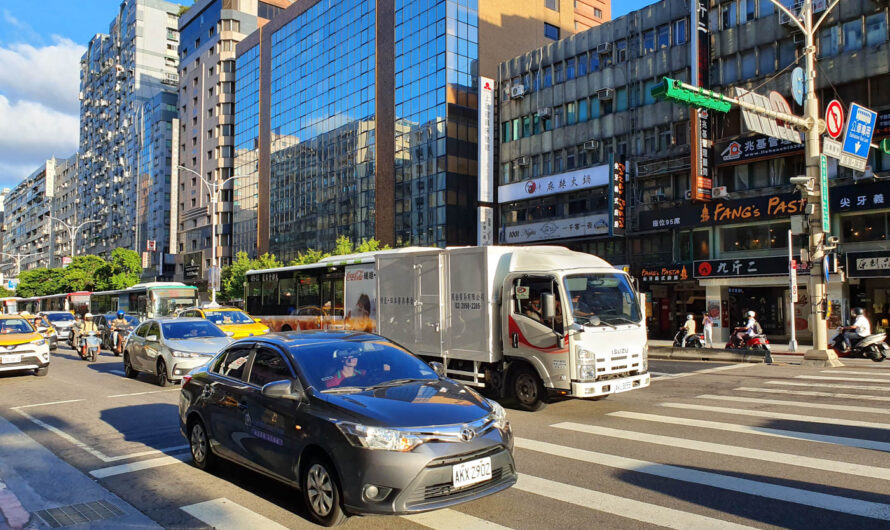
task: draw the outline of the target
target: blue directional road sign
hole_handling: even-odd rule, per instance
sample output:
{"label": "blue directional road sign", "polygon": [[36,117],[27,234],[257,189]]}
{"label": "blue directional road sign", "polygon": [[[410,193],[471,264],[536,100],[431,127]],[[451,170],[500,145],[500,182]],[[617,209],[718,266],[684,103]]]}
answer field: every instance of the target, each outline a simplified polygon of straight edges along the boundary
{"label": "blue directional road sign", "polygon": [[842,150],[848,154],[867,159],[878,113],[853,102],[850,109]]}

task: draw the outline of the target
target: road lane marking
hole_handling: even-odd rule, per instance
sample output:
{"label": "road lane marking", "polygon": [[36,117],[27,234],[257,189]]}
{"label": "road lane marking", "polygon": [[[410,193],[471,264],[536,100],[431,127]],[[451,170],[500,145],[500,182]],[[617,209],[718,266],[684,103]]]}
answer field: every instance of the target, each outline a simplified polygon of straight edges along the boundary
{"label": "road lane marking", "polygon": [[683,467],[658,463],[591,451],[518,437],[515,440],[515,447],[602,466],[661,477],[741,493],[857,516],[890,521],[890,505],[785,486]]}
{"label": "road lane marking", "polygon": [[401,516],[402,518],[423,526],[436,530],[476,529],[487,530],[508,530],[509,528],[487,520],[483,519],[451,509],[442,509],[435,511],[412,515]]}
{"label": "road lane marking", "polygon": [[786,430],[693,419],[648,414],[624,411],[619,411],[606,414],[610,416],[669,424],[680,425],[747,434],[768,436],[796,440],[802,440],[890,452],[890,443],[854,438],[816,434]]}
{"label": "road lane marking", "polygon": [[[824,397],[847,399],[857,399],[869,401],[881,401],[890,402],[890,397],[858,394],[851,394],[827,392],[815,391],[803,391],[782,389],[764,388],[758,388],[738,387],[733,390],[742,391],[766,393],[801,396]],[[877,411],[869,410],[872,412],[885,413],[885,411]],[[821,404],[817,408],[825,408]]]}
{"label": "road lane marking", "polygon": [[741,363],[737,364],[727,365],[687,372],[663,374],[660,378],[676,378],[713,373],[745,367],[752,366],[748,363]]}
{"label": "road lane marking", "polygon": [[109,370],[108,373],[124,376],[126,374],[121,370]]}
{"label": "road lane marking", "polygon": [[[804,408],[811,408],[823,410],[833,410],[849,412],[856,412],[874,414],[890,414],[890,410],[878,408],[834,404],[830,403],[810,403],[804,402],[735,396],[705,395],[696,396],[702,399],[706,399],[735,402],[786,406]],[[888,428],[890,425],[878,423],[858,422],[860,423],[848,423],[852,426],[861,426],[883,428]],[[792,415],[785,415],[785,419],[802,419],[802,421],[817,421],[808,416],[800,416],[793,418]],[[833,424],[837,423],[846,424],[844,420],[829,418],[826,422]],[[763,417],[774,417],[775,413],[763,412]],[[740,409],[726,409],[735,411]]]}
{"label": "road lane marking", "polygon": [[890,380],[882,379],[864,378],[848,377],[826,376],[798,375],[794,377],[797,379],[822,380],[835,381],[866,382],[875,383],[890,383]]}
{"label": "road lane marking", "polygon": [[687,439],[639,432],[622,430],[570,422],[564,422],[551,425],[551,427],[589,434],[704,452],[732,457],[744,458],[856,476],[869,477],[884,480],[890,480],[890,469],[785,453]]}
{"label": "road lane marking", "polygon": [[710,406],[679,403],[659,403],[660,406],[690,410],[694,410],[721,413],[725,414],[749,416],[774,419],[784,419],[794,421],[826,424],[829,425],[840,425],[878,429],[890,429],[890,424],[833,418],[810,416],[764,411],[718,407]]}
{"label": "road lane marking", "polygon": [[67,400],[35,404],[18,406],[16,407],[11,407],[12,410],[16,410],[28,408],[45,406],[70,403],[85,401],[85,399],[73,399],[71,400]]}
{"label": "road lane marking", "polygon": [[160,393],[174,391],[180,391],[180,388],[169,388],[171,389],[158,390],[141,392],[120,394],[105,396],[108,398],[126,397],[143,395]]}
{"label": "road lane marking", "polygon": [[890,373],[881,373],[877,370],[871,371],[838,371],[824,370],[819,373],[843,374],[842,375],[852,374],[857,375],[867,375],[885,377],[890,377]]}
{"label": "road lane marking", "polygon": [[807,383],[784,381],[767,381],[763,384],[789,386],[798,386],[810,388],[815,387],[846,389],[867,390],[887,391],[887,387],[879,386],[860,385],[838,384],[816,383]]}
{"label": "road lane marking", "polygon": [[238,530],[249,528],[268,530],[288,530],[284,526],[226,498],[219,498],[212,500],[180,507],[180,509],[210,526],[218,530]]}
{"label": "road lane marking", "polygon": [[[2,514],[2,519],[0,519],[0,524],[4,524],[4,528],[20,529],[25,527],[30,518],[30,514],[25,509],[13,491],[7,488],[6,484],[0,480],[0,514]],[[7,524],[3,523],[4,519]]]}
{"label": "road lane marking", "polygon": [[174,464],[183,463],[192,457],[189,454],[174,456],[166,456],[124,464],[95,469],[89,472],[91,476],[99,479],[132,472]]}
{"label": "road lane marking", "polygon": [[517,482],[512,488],[519,490],[601,512],[608,513],[629,519],[675,529],[703,528],[716,529],[748,529],[752,527],[696,514],[579,487],[521,473]]}
{"label": "road lane marking", "polygon": [[189,448],[189,445],[182,445],[161,449],[153,449],[135,453],[112,457],[108,457],[107,462],[115,462],[123,460],[126,460],[143,456],[153,455],[165,453],[174,453]]}

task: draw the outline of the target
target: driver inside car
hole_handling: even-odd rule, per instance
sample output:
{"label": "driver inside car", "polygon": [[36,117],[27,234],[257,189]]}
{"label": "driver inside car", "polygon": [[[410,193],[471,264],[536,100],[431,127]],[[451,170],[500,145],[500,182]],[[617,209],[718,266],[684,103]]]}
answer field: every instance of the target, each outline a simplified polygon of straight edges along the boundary
{"label": "driver inside car", "polygon": [[[363,376],[367,373],[367,369],[358,368],[359,358],[356,351],[334,351],[334,358],[340,362],[340,367],[335,373],[324,380],[326,388],[331,388],[339,386],[349,379],[358,376]],[[382,367],[384,371],[390,371],[390,366],[385,363]]]}

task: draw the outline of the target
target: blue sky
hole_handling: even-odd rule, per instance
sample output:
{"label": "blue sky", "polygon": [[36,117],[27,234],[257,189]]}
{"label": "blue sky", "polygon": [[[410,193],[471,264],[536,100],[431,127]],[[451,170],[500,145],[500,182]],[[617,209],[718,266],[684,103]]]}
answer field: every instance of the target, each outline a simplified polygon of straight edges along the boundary
{"label": "blue sky", "polygon": [[[79,60],[93,34],[106,32],[119,7],[119,0],[43,0],[38,7],[32,2],[20,0],[0,0],[0,187],[12,187],[25,178],[47,159],[53,156],[65,158],[76,152],[79,132],[79,104],[77,99],[79,88]],[[654,0],[617,0],[611,5],[614,19],[649,4]],[[180,0],[176,3],[190,4],[192,0]]]}

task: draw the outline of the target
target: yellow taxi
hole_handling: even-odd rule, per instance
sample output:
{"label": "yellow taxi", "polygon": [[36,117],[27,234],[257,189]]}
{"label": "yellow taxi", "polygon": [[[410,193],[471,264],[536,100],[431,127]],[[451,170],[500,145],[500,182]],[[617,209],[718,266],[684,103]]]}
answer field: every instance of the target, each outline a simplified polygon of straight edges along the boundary
{"label": "yellow taxi", "polygon": [[256,319],[251,317],[240,309],[232,307],[211,307],[205,306],[185,310],[179,313],[178,317],[192,317],[203,318],[215,324],[225,332],[229,333],[235,339],[265,334],[270,332],[270,328]]}
{"label": "yellow taxi", "polygon": [[36,376],[44,376],[48,373],[50,358],[49,346],[46,339],[36,332],[27,319],[19,315],[0,315],[0,372],[33,370]]}

